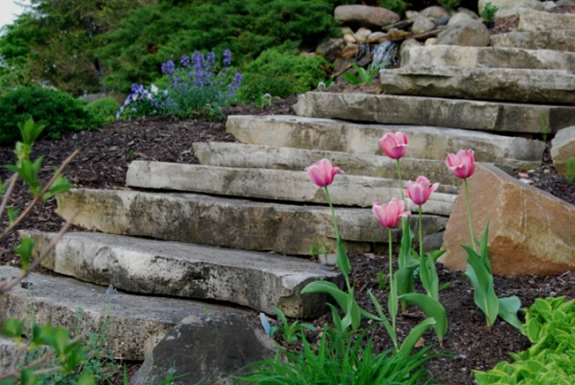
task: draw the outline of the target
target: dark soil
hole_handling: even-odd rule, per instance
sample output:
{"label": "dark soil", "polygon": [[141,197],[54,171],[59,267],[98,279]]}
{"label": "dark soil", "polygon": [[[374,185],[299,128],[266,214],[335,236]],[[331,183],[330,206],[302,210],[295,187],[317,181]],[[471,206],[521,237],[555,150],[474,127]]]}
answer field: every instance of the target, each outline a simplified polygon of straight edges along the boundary
{"label": "dark soil", "polygon": [[[108,189],[124,189],[126,172],[130,162],[135,159],[190,163],[198,163],[191,149],[191,143],[201,141],[235,141],[233,137],[225,132],[225,123],[205,120],[181,121],[163,118],[152,118],[130,121],[117,121],[98,131],[73,133],[66,133],[59,141],[39,141],[35,146],[34,155],[46,154],[42,171],[45,175],[55,168],[76,148],[81,152],[68,166],[65,173],[73,183],[80,187]],[[463,274],[447,271],[438,266],[441,283],[449,283],[449,287],[440,293],[441,301],[448,313],[449,329],[442,349],[435,347],[436,351],[447,355],[430,362],[427,366],[434,377],[441,383],[457,385],[473,383],[472,370],[485,370],[493,367],[497,362],[510,359],[509,353],[526,349],[530,343],[516,329],[498,320],[491,331],[486,330],[482,313],[474,305],[471,287]],[[537,298],[563,295],[575,299],[575,274],[569,272],[559,275],[543,277],[533,276],[511,278],[495,277],[495,286],[498,296],[518,295],[526,308]],[[360,306],[373,312],[367,293],[370,288],[376,293],[382,304],[386,303],[386,293],[379,289],[376,277],[379,271],[387,272],[386,255],[354,254],[349,256],[352,262],[352,276]],[[536,186],[571,203],[575,203],[575,185],[568,186],[563,177],[557,175],[546,152],[539,169],[526,173]],[[55,203],[51,201],[43,207],[38,207],[21,227],[56,232],[62,225],[62,220],[53,213]],[[295,98],[276,100],[273,106],[260,109],[253,106],[229,106],[226,112],[230,114],[290,114]],[[422,319],[422,315],[411,309],[398,319],[399,335],[404,336]],[[17,240],[14,236],[4,240],[0,252],[0,263],[15,265],[19,264],[11,250]],[[373,330],[378,351],[392,347],[384,329],[378,326]],[[13,197],[13,205],[22,207],[30,200],[23,186],[19,186]],[[1,147],[0,152],[0,163],[5,164],[15,161],[11,147]],[[425,335],[425,344],[437,345],[437,340],[431,332]],[[318,327],[329,321],[329,316],[313,321]],[[139,365],[130,363],[131,372]],[[2,170],[2,179],[9,174]]]}

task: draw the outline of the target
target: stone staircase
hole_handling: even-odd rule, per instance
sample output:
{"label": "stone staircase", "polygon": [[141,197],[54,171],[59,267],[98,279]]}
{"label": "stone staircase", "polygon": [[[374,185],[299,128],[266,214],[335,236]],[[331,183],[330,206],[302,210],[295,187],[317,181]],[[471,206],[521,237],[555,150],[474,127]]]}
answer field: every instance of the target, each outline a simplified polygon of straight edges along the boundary
{"label": "stone staircase", "polygon": [[[313,318],[325,311],[326,295],[301,295],[301,289],[311,281],[321,279],[341,284],[342,277],[336,270],[311,259],[310,247],[320,245],[332,250],[336,241],[323,191],[309,181],[303,168],[322,158],[328,158],[347,173],[336,177],[330,188],[343,241],[347,249],[365,252],[386,250],[387,236],[369,209],[374,200],[383,202],[400,195],[395,162],[384,157],[377,142],[386,132],[405,131],[409,138],[408,156],[401,161],[405,181],[423,175],[442,186],[424,206],[423,234],[432,235],[444,229],[460,184],[443,163],[447,153],[463,148],[474,148],[477,161],[495,164],[504,169],[529,169],[539,165],[545,144],[537,138],[575,124],[575,99],[574,51],[566,45],[546,46],[554,50],[535,51],[526,45],[505,42],[529,41],[529,37],[512,37],[525,31],[494,37],[494,47],[488,48],[404,45],[402,68],[381,71],[381,82],[387,94],[312,92],[299,95],[294,116],[229,116],[226,129],[242,143],[193,143],[193,149],[201,165],[135,161],[129,167],[126,190],[73,190],[59,198],[58,214],[68,219],[76,209],[80,210],[74,222],[88,232],[67,233],[43,265],[48,269],[76,279],[31,275],[32,294],[21,287],[0,297],[1,318],[24,316],[32,301],[39,321],[71,326],[76,308],[82,306],[89,328],[108,313],[116,356],[132,360],[142,360],[173,326],[189,315],[195,320],[185,325],[200,334],[215,315],[231,314],[253,320],[257,319],[252,310],[272,314],[275,306],[291,317]],[[26,231],[38,244],[46,245],[55,234]],[[120,290],[113,299],[104,293],[109,283]],[[14,269],[2,267],[0,277],[15,276]],[[575,32],[575,21],[572,29],[554,30],[567,36]],[[399,231],[394,231],[394,241],[399,240]],[[413,217],[412,230],[418,225]],[[253,325],[256,334],[263,332]]]}

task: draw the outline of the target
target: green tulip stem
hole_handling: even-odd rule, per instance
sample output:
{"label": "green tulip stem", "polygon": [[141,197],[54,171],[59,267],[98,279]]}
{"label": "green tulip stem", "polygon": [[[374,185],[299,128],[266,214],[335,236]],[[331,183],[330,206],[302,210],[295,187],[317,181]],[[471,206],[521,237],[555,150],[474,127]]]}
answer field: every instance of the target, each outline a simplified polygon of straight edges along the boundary
{"label": "green tulip stem", "polygon": [[419,205],[418,226],[419,239],[420,255],[420,261],[423,261],[424,254],[423,253],[423,235],[422,216],[422,205]]}
{"label": "green tulip stem", "polygon": [[[390,293],[389,295],[391,299],[391,291],[394,290],[393,277],[393,272],[392,245],[392,232],[391,228],[388,228],[388,232],[389,264],[389,286]],[[395,332],[396,328],[396,317],[392,317],[392,328]],[[397,351],[397,347],[396,345],[396,349]]]}
{"label": "green tulip stem", "polygon": [[336,218],[334,209],[332,203],[327,186],[324,186],[324,189],[327,200],[331,211],[334,228],[336,237],[336,239],[339,238],[339,233]]}
{"label": "green tulip stem", "polygon": [[465,178],[464,181],[465,194],[466,198],[466,202],[468,221],[471,240],[472,246],[475,252],[477,252],[476,241],[474,235],[472,224],[471,210],[470,201],[470,197],[468,183],[467,178]]}
{"label": "green tulip stem", "polygon": [[401,194],[402,200],[406,201],[405,200],[405,195],[403,190],[403,186],[402,175],[400,164],[400,159],[397,159],[397,171],[398,175],[399,183]]}

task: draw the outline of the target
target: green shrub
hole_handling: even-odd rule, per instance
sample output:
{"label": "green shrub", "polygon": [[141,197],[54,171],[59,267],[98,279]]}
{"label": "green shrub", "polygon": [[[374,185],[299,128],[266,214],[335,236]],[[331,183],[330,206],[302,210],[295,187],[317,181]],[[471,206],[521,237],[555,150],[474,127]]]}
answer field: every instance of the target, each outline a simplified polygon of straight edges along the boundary
{"label": "green shrub", "polygon": [[399,14],[402,14],[406,9],[408,5],[409,4],[402,0],[379,0],[379,2],[380,6],[393,11]]}
{"label": "green shrub", "polygon": [[485,372],[475,371],[475,378],[478,385],[536,384],[547,385],[569,385],[574,383],[575,377],[575,367],[573,363],[573,355],[575,351],[575,300],[565,302],[565,296],[556,298],[538,299],[526,312],[525,321],[521,331],[528,337],[532,345],[528,350],[517,354],[511,354],[515,362],[500,362],[492,369]]}
{"label": "green shrub", "polygon": [[120,105],[114,98],[110,97],[100,99],[96,100],[85,107],[88,112],[92,114],[94,118],[94,120],[102,125],[106,124],[116,119],[116,113],[120,107]]}
{"label": "green shrub", "polygon": [[42,136],[52,139],[58,139],[64,131],[80,131],[90,127],[97,128],[97,124],[91,112],[85,109],[83,103],[66,93],[51,89],[34,86],[32,87],[23,87],[7,93],[0,98],[0,143],[14,143],[20,138],[18,123],[22,123],[31,118],[37,123],[45,126]]}
{"label": "green shrub", "polygon": [[243,82],[239,92],[239,98],[245,102],[259,102],[262,96],[267,93],[274,97],[287,97],[295,93],[305,92],[316,87],[318,83],[326,78],[330,65],[324,58],[317,56],[310,58],[303,56],[297,56],[277,48],[273,48],[265,51],[255,60],[247,65],[243,71]]}

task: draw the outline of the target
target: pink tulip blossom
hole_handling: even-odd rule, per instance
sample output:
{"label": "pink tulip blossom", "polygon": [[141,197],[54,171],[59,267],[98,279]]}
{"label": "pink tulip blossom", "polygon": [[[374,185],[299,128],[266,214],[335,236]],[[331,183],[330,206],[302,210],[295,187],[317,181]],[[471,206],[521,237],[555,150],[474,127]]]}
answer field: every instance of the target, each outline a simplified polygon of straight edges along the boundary
{"label": "pink tulip blossom", "polygon": [[404,207],[405,205],[404,201],[400,200],[399,201],[394,198],[387,204],[381,204],[378,202],[373,203],[372,211],[379,221],[382,226],[390,228],[396,226],[400,217],[404,217],[410,215],[410,211],[404,211]]}
{"label": "pink tulip blossom", "polygon": [[430,186],[430,182],[425,176],[419,176],[415,182],[411,181],[408,181],[407,189],[404,190],[405,194],[417,205],[422,205],[427,202],[432,192],[434,192],[438,187],[440,183],[436,183]]}
{"label": "pink tulip blossom", "polygon": [[328,159],[322,159],[309,166],[305,169],[307,173],[310,180],[320,187],[324,187],[331,184],[336,174],[344,174],[344,171],[337,167],[333,167],[331,163]]}
{"label": "pink tulip blossom", "polygon": [[469,177],[473,174],[475,162],[474,157],[474,151],[465,149],[467,150],[459,150],[456,154],[450,153],[446,158],[446,164],[449,169],[453,172],[455,176],[461,179],[465,179]]}
{"label": "pink tulip blossom", "polygon": [[408,139],[406,134],[399,131],[395,133],[386,133],[383,137],[379,139],[380,146],[387,156],[392,159],[400,159],[405,155],[407,148],[408,143]]}

